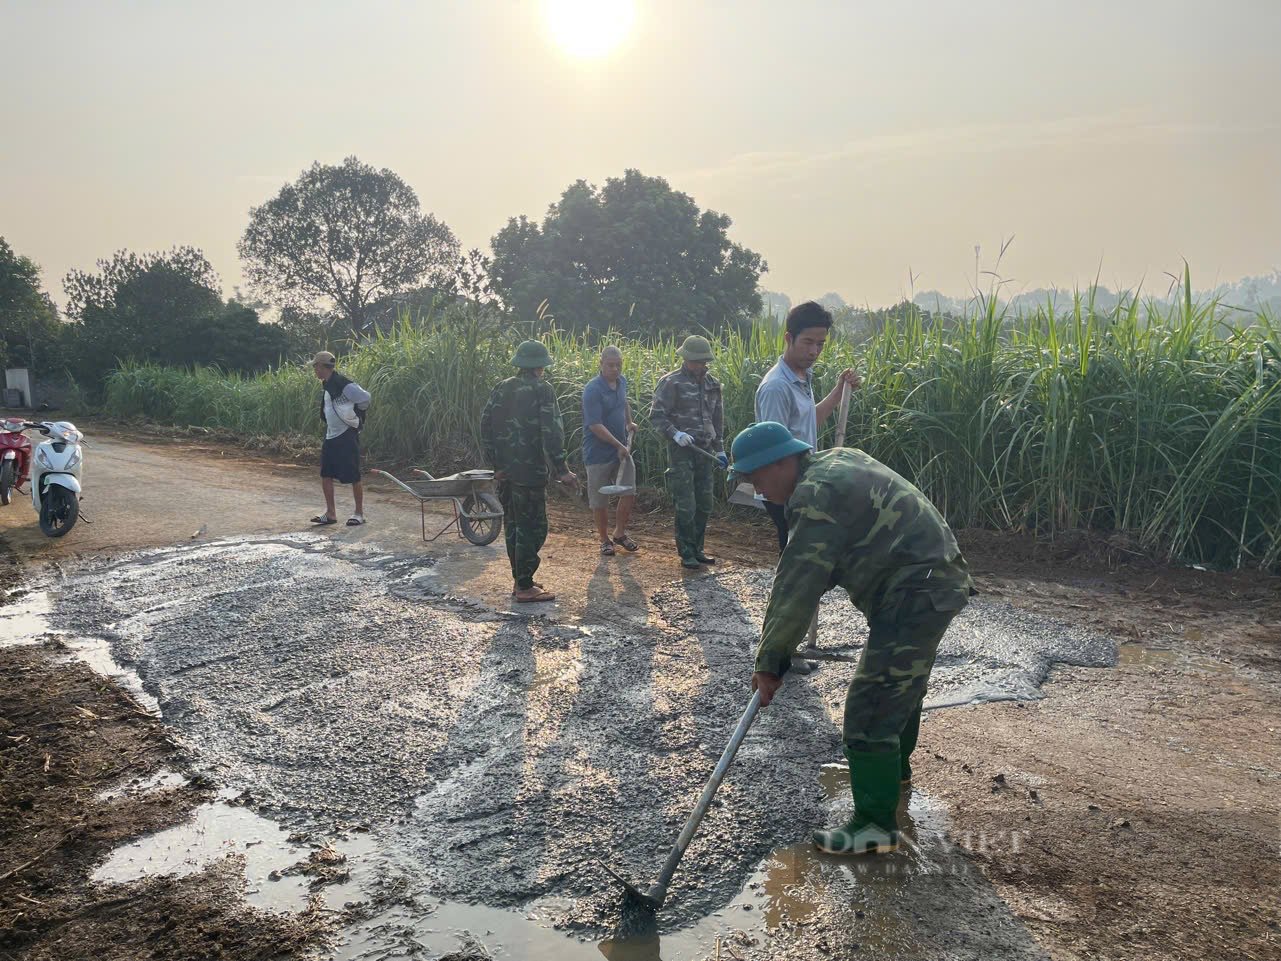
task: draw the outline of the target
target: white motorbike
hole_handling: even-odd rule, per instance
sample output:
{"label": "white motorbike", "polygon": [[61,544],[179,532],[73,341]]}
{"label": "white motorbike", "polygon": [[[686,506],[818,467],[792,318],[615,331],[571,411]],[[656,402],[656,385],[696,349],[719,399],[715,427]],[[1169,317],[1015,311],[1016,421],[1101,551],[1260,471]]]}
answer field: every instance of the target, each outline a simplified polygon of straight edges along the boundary
{"label": "white motorbike", "polygon": [[39,515],[39,527],[48,537],[61,537],[70,531],[80,516],[80,501],[82,492],[81,475],[83,467],[82,433],[70,422],[27,423],[27,429],[38,431],[46,437],[35,449],[31,466],[31,493],[33,507]]}

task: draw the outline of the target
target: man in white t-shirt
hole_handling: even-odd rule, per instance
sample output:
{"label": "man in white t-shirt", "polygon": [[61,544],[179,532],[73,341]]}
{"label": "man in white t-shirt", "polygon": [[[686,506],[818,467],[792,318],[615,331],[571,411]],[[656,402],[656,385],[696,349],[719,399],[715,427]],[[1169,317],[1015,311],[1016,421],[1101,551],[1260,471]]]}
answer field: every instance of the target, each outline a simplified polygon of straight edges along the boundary
{"label": "man in white t-shirt", "polygon": [[322,447],[320,471],[327,512],[311,519],[314,524],[324,526],[337,524],[334,481],[352,485],[355,509],[346,526],[359,526],[365,523],[363,512],[363,493],[358,432],[363,425],[365,414],[371,400],[371,394],[336,370],[336,357],[329,351],[319,351],[312,360],[312,367],[316,377],[323,382],[320,412],[326,428],[326,435]]}

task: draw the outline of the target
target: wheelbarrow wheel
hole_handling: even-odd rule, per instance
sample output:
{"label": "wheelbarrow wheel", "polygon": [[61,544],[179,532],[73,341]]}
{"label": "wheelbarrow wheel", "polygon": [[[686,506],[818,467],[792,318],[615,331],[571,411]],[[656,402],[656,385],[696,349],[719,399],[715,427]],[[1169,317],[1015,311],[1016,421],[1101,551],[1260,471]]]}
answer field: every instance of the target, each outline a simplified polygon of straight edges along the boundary
{"label": "wheelbarrow wheel", "polygon": [[483,514],[502,514],[503,510],[501,503],[496,496],[488,493],[472,493],[462,499],[462,513],[459,519],[459,523],[462,534],[469,542],[478,546],[488,545],[494,541],[500,533],[503,519],[501,516],[489,518],[475,518],[468,515]]}

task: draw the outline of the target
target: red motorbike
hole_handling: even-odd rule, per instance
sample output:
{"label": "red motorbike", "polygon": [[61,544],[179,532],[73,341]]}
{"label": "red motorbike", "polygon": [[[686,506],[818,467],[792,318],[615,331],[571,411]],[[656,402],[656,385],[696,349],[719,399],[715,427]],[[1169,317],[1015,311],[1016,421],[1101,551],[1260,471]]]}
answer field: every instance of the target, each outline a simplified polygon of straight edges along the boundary
{"label": "red motorbike", "polygon": [[23,419],[8,419],[0,423],[0,505],[9,505],[12,492],[28,480],[32,453],[31,442],[24,432],[30,425]]}

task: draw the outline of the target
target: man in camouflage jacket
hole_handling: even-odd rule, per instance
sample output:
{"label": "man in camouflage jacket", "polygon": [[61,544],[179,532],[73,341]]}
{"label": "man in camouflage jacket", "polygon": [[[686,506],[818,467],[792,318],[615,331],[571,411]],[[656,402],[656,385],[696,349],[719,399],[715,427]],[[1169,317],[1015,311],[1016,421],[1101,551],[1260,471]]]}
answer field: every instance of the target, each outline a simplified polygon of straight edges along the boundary
{"label": "man in camouflage jacket", "polygon": [[504,513],[505,540],[514,580],[513,597],[523,603],[555,600],[555,594],[545,590],[532,579],[540,564],[539,552],[546,539],[548,529],[545,502],[548,461],[553,465],[561,484],[574,485],[576,477],[567,467],[562,418],[554,393],[543,377],[545,368],[553,362],[545,346],[537,341],[525,341],[519,345],[511,361],[521,372],[495,386],[482,414],[481,433],[484,456],[493,468]]}
{"label": "man in camouflage jacket", "polygon": [[843,828],[814,833],[815,844],[827,853],[852,854],[891,851],[897,847],[896,811],[902,784],[911,780],[909,759],[917,739],[922,704],[938,646],[952,618],[967,604],[972,588],[967,565],[945,520],[931,502],[907,480],[861,451],[842,447],[816,454],[779,423],[751,424],[733,442],[734,473],[747,479],[772,502],[785,505],[791,537],[780,558],[766,611],[752,679],[763,706],[771,703],[824,593],[839,585],[868,620],[869,636],[846,698],[843,728],[844,751],[849,763],[856,815]]}
{"label": "man in camouflage jacket", "polygon": [[678,351],[683,360],[682,367],[664,376],[655,387],[650,418],[652,426],[668,440],[667,484],[674,503],[676,545],[683,567],[697,569],[702,564],[714,564],[715,560],[704,552],[705,532],[713,501],[713,470],[717,459],[723,467],[729,466],[723,443],[723,401],[720,383],[706,371],[713,357],[710,343],[702,336],[689,336]]}

